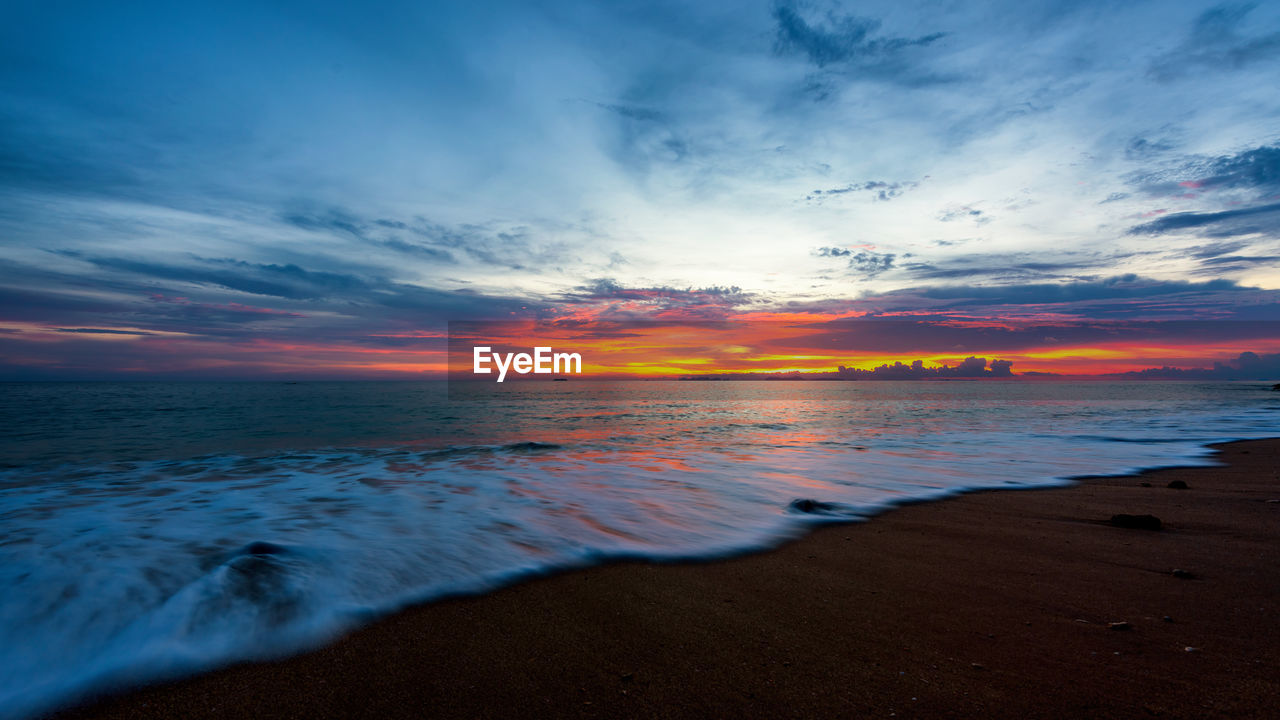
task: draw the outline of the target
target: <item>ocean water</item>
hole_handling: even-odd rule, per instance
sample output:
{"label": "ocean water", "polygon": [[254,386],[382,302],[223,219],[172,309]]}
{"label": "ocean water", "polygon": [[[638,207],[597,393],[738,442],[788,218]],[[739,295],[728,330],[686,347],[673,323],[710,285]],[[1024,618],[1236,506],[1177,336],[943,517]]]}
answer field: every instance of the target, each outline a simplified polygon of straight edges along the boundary
{"label": "ocean water", "polygon": [[863,520],[893,505],[981,488],[1049,486],[1076,477],[1171,465],[1212,463],[1206,443],[1280,435],[1280,396],[1262,383],[856,382],[570,382],[455,385],[451,395],[441,383],[66,383],[0,384],[0,718],[24,718],[100,690],[190,673],[236,660],[276,656],[317,645],[369,619],[406,605],[452,594],[480,592],[532,575],[620,558],[705,558],[770,547],[820,522]]}

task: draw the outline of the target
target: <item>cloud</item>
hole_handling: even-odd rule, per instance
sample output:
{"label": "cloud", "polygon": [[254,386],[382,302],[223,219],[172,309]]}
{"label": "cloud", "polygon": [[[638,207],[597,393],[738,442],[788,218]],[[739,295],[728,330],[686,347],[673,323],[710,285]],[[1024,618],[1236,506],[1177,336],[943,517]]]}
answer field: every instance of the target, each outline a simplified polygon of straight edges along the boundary
{"label": "cloud", "polygon": [[153,293],[150,297],[151,302],[167,305],[169,309],[178,313],[189,321],[246,323],[286,318],[305,318],[305,314],[283,310],[244,304],[236,302],[220,303],[198,302],[185,297],[166,296],[160,293]]}
{"label": "cloud", "polygon": [[1223,273],[1232,272],[1246,272],[1258,267],[1272,268],[1280,265],[1280,255],[1258,256],[1239,256],[1224,256],[1203,261],[1203,267],[1194,272],[1198,275],[1207,276],[1217,276]]}
{"label": "cloud", "polygon": [[1190,280],[1159,280],[1130,275],[1061,282],[1020,282],[931,285],[894,290],[851,300],[788,304],[790,312],[804,311],[825,314],[863,313],[877,317],[950,318],[1002,318],[1032,320],[1050,318],[1087,320],[1091,319],[1176,320],[1216,318],[1223,320],[1272,321],[1280,318],[1280,291],[1244,286],[1228,279]]}
{"label": "cloud", "polygon": [[611,278],[597,278],[560,295],[561,308],[548,310],[543,317],[566,316],[557,321],[589,322],[590,324],[639,321],[720,321],[730,316],[740,308],[758,301],[757,296],[736,286],[687,287],[683,289],[667,286],[634,287],[626,286]]}
{"label": "cloud", "polygon": [[1261,199],[1280,190],[1280,147],[1273,145],[1261,145],[1235,153],[1217,156],[1189,155],[1180,157],[1164,168],[1133,173],[1128,178],[1129,183],[1149,195],[1178,197],[1209,192],[1231,190],[1244,192],[1246,197]]}
{"label": "cloud", "polygon": [[775,3],[772,15],[774,22],[774,54],[779,57],[798,57],[815,70],[806,76],[802,88],[803,94],[819,102],[830,99],[843,84],[853,81],[877,81],[908,87],[918,87],[954,82],[955,76],[932,72],[913,54],[946,37],[947,33],[938,32],[912,37],[879,35],[881,20],[845,14],[832,10],[821,12],[804,10],[799,3],[783,0]]}
{"label": "cloud", "polygon": [[55,328],[55,331],[61,333],[86,334],[131,335],[153,335],[154,333],[136,330],[125,330],[94,328]]}
{"label": "cloud", "polygon": [[594,102],[594,106],[612,113],[619,121],[612,126],[611,151],[615,159],[633,171],[646,172],[652,169],[654,163],[669,162],[677,163],[688,159],[692,152],[692,142],[666,113],[643,105]]}
{"label": "cloud", "polygon": [[1191,247],[1182,251],[1181,254],[1187,257],[1200,260],[1215,258],[1237,252],[1247,246],[1247,243],[1239,241],[1233,241],[1229,242],[1220,242]]}
{"label": "cloud", "polygon": [[890,318],[844,318],[803,325],[813,333],[775,337],[760,342],[772,351],[802,354],[817,352],[830,353],[907,355],[912,354],[949,355],[973,351],[1015,353],[1052,347],[1143,346],[1192,346],[1198,343],[1249,343],[1259,340],[1275,340],[1279,322],[1171,321],[1148,321],[1128,319],[1095,320],[1011,321],[1001,318],[922,318],[915,316],[909,320]]}
{"label": "cloud", "polygon": [[1216,274],[1226,272],[1246,271],[1259,266],[1280,266],[1280,255],[1257,255],[1243,254],[1242,252],[1250,247],[1250,243],[1242,241],[1226,241],[1191,247],[1184,250],[1180,254],[1201,264],[1198,274]]}
{"label": "cloud", "polygon": [[970,220],[980,225],[990,222],[992,218],[983,211],[967,205],[961,206],[951,206],[943,210],[937,215],[937,219],[941,222],[953,222],[963,220]]}
{"label": "cloud", "polygon": [[1147,70],[1150,76],[1160,81],[1171,81],[1184,76],[1197,69],[1231,70],[1275,59],[1280,53],[1280,31],[1248,36],[1241,34],[1245,18],[1256,8],[1256,4],[1222,4],[1205,11],[1195,19],[1188,35],[1177,47],[1155,59]]}
{"label": "cloud", "polygon": [[869,370],[840,366],[835,372],[745,373],[732,373],[690,376],[695,379],[720,380],[766,378],[790,378],[812,380],[822,379],[856,381],[893,381],[956,378],[1013,377],[1012,362],[1007,360],[991,360],[989,369],[987,358],[969,356],[954,366],[943,363],[933,366],[926,366],[922,360],[915,360],[908,364],[898,361],[891,364],[886,363]]}
{"label": "cloud", "polygon": [[753,300],[753,295],[745,292],[738,286],[718,286],[678,289],[667,286],[655,287],[627,287],[610,278],[598,278],[576,288],[563,296],[573,301],[622,299],[633,300],[671,299],[681,301],[687,301],[744,304]]}
{"label": "cloud", "polygon": [[921,280],[966,279],[972,283],[980,281],[1025,282],[1033,280],[1066,279],[1074,281],[1093,279],[1081,275],[1113,267],[1118,262],[1135,254],[1118,252],[1108,256],[1075,252],[1064,252],[1055,260],[1035,260],[1040,255],[1033,253],[987,253],[971,252],[964,255],[939,261],[906,263],[903,267],[911,278]]}
{"label": "cloud", "polygon": [[850,270],[869,279],[873,278],[894,267],[896,254],[890,253],[880,253],[869,251],[861,251],[849,257],[849,266]]}
{"label": "cloud", "polygon": [[1174,149],[1176,145],[1172,140],[1166,137],[1151,138],[1147,137],[1134,136],[1125,147],[1125,155],[1128,160],[1142,160],[1163,154]]}
{"label": "cloud", "polygon": [[1233,155],[1227,155],[1216,158],[1206,166],[1207,176],[1193,182],[1191,187],[1202,188],[1252,188],[1268,190],[1280,189],[1280,146],[1261,146]]}
{"label": "cloud", "polygon": [[1243,352],[1237,358],[1223,362],[1215,362],[1211,368],[1197,368],[1185,369],[1167,366],[1115,374],[1114,377],[1133,379],[1220,380],[1261,380],[1272,381],[1280,379],[1280,353],[1272,354],[1259,354],[1252,352]]}
{"label": "cloud", "polygon": [[530,227],[468,224],[450,225],[432,222],[420,216],[406,220],[382,218],[362,218],[337,207],[316,212],[293,211],[282,216],[285,222],[300,229],[331,235],[445,264],[458,264],[462,258],[489,266],[518,270],[557,264],[570,259],[567,246],[560,242],[538,241]]}
{"label": "cloud", "polygon": [[1220,279],[1201,282],[1189,281],[1160,281],[1129,274],[1093,281],[1062,283],[1044,283],[1013,285],[981,286],[970,285],[922,288],[906,291],[926,298],[972,302],[979,301],[1006,304],[1036,304],[1073,302],[1106,299],[1142,299],[1186,293],[1221,292],[1243,292],[1249,289],[1229,280]]}
{"label": "cloud", "polygon": [[873,278],[893,268],[897,257],[896,253],[881,253],[870,250],[870,246],[861,246],[856,250],[830,246],[816,248],[814,254],[819,257],[825,257],[847,259],[847,266],[850,272],[868,279]]}
{"label": "cloud", "polygon": [[946,33],[934,33],[914,38],[896,37],[875,37],[882,23],[877,19],[843,15],[830,11],[817,20],[809,20],[802,16],[796,5],[784,1],[774,6],[773,15],[776,22],[775,52],[781,55],[799,54],[803,56],[811,63],[822,69],[830,65],[861,63],[880,60],[909,48],[926,46],[944,37]]}
{"label": "cloud", "polygon": [[851,298],[776,301],[770,306],[767,298],[760,298],[764,308],[791,314],[811,314],[815,316],[861,316],[883,318],[948,319],[965,318],[1035,320],[1050,318],[1061,320],[1183,320],[1213,318],[1224,320],[1273,321],[1280,319],[1280,291],[1245,286],[1229,279],[1189,280],[1160,280],[1129,274],[1116,276],[1055,282],[969,282],[958,284],[933,284],[902,288]]}
{"label": "cloud", "polygon": [[869,193],[874,201],[890,201],[917,187],[919,183],[910,181],[895,182],[877,181],[868,181],[860,183],[854,183],[841,187],[825,189],[816,189],[805,197],[806,201],[820,204],[826,200],[843,195],[853,193]]}
{"label": "cloud", "polygon": [[101,269],[119,271],[166,281],[216,286],[249,294],[290,299],[322,299],[338,294],[350,295],[354,293],[368,292],[372,289],[366,281],[356,275],[307,270],[294,264],[259,264],[225,258],[221,259],[192,258],[195,262],[189,265],[177,265],[118,257],[97,257],[68,252],[64,254],[83,260]]}
{"label": "cloud", "polygon": [[[104,306],[102,312],[110,316],[125,312],[140,313],[166,325],[198,318],[244,321],[246,316],[274,315],[276,320],[302,320],[306,316],[347,318],[358,317],[370,332],[407,321],[420,324],[452,319],[501,317],[538,311],[545,304],[529,300],[458,290],[446,290],[395,281],[379,275],[312,270],[295,264],[257,263],[226,258],[187,256],[181,264],[119,257],[100,257],[62,250],[58,255],[82,261],[110,275],[96,277],[93,284],[148,301],[145,307],[123,303]],[[240,302],[244,298],[237,293],[282,301],[289,309],[266,308]],[[49,281],[69,284],[83,281],[83,276],[44,275]],[[215,299],[187,300],[195,290]],[[193,287],[189,290],[169,286],[175,283]],[[92,314],[92,305],[84,310]]]}
{"label": "cloud", "polygon": [[1012,377],[1012,362],[1007,360],[992,360],[988,369],[988,359],[973,356],[969,356],[955,366],[950,366],[944,363],[937,366],[925,366],[923,361],[917,360],[908,365],[901,362],[880,365],[871,370],[862,370],[840,366],[834,375],[842,379],[861,380],[910,380],[947,378]]}
{"label": "cloud", "polygon": [[1186,212],[1167,215],[1150,222],[1132,227],[1127,231],[1127,235],[1161,235],[1208,227],[1206,234],[1211,237],[1226,237],[1250,234],[1274,234],[1280,231],[1280,202],[1255,207],[1217,212]]}

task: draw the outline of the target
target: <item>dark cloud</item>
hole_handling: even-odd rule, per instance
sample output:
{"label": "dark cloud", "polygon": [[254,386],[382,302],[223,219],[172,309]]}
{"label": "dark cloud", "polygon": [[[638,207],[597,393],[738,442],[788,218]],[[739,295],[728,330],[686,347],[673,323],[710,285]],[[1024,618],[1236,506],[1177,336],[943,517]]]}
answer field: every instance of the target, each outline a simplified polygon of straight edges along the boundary
{"label": "dark cloud", "polygon": [[[302,229],[312,231],[337,233],[361,240],[367,240],[362,226],[363,222],[354,216],[336,208],[331,208],[322,213],[312,214],[297,212],[285,214],[282,219],[289,224]],[[399,223],[399,228],[404,228],[403,223]]]}
{"label": "dark cloud", "polygon": [[877,181],[867,181],[860,183],[854,183],[841,187],[825,189],[816,189],[806,196],[805,200],[809,202],[820,203],[830,198],[852,193],[869,193],[874,201],[889,201],[918,186],[918,182],[908,181],[895,182]]}
{"label": "dark cloud", "polygon": [[1250,243],[1241,241],[1224,241],[1187,248],[1178,254],[1197,261],[1201,266],[1198,274],[1216,274],[1226,272],[1245,271],[1260,266],[1280,266],[1280,255],[1264,255],[1242,254],[1250,247]]}
{"label": "dark cloud", "polygon": [[610,278],[598,278],[561,295],[559,300],[570,305],[594,305],[600,309],[591,322],[644,321],[655,319],[679,319],[685,321],[716,321],[728,317],[739,307],[757,302],[757,296],[736,286],[712,286],[699,288],[689,287],[681,289],[668,286],[650,287],[627,287]]}
{"label": "dark cloud", "polygon": [[[43,321],[74,318],[77,325],[111,325],[231,336],[255,332],[252,327],[269,321],[286,337],[296,332],[324,334],[335,331],[365,335],[388,329],[420,326],[449,319],[508,317],[535,314],[545,307],[543,303],[464,290],[446,290],[399,282],[379,275],[315,270],[292,264],[254,263],[226,258],[214,259],[189,256],[163,261],[91,256],[65,251],[57,254],[84,262],[100,271],[96,274],[64,275],[30,267],[25,274],[42,279],[48,287],[37,290],[0,287],[0,298],[26,299],[23,305],[47,309],[39,318],[30,312],[6,313],[10,318]],[[102,299],[69,291],[87,283],[97,288]],[[9,282],[25,273],[19,268],[6,268]],[[260,306],[267,301],[276,307]]]}
{"label": "dark cloud", "polygon": [[125,335],[150,335],[155,334],[144,331],[91,328],[56,328],[55,331],[61,333],[84,334],[102,334]]}
{"label": "dark cloud", "polygon": [[1160,235],[1202,228],[1206,228],[1203,234],[1213,237],[1227,237],[1250,234],[1275,234],[1280,231],[1280,203],[1226,211],[1201,213],[1189,212],[1170,214],[1153,221],[1132,227],[1127,231],[1127,235]]}
{"label": "dark cloud", "polygon": [[1251,35],[1242,34],[1241,30],[1245,28],[1245,18],[1255,9],[1256,4],[1220,4],[1204,12],[1195,19],[1188,35],[1178,46],[1156,59],[1149,68],[1149,75],[1161,81],[1171,81],[1197,69],[1231,70],[1274,59],[1280,55],[1280,32],[1275,31]]}
{"label": "dark cloud", "polygon": [[641,173],[649,171],[655,163],[670,162],[682,162],[693,154],[693,142],[666,113],[643,105],[627,103],[608,103],[592,102],[591,104],[616,116],[610,150],[614,157],[626,167]]}
{"label": "dark cloud", "polygon": [[294,318],[305,318],[305,314],[286,310],[249,305],[236,302],[217,303],[213,302],[202,302],[181,296],[168,296],[162,293],[154,293],[149,296],[151,302],[163,306],[165,312],[187,326],[205,327],[219,325],[242,326],[248,323]]}
{"label": "dark cloud", "polygon": [[1213,318],[1269,322],[1280,319],[1280,291],[1242,286],[1228,279],[1165,281],[1131,275],[1053,282],[1000,282],[929,285],[900,289],[857,298],[784,302],[776,308],[789,313],[841,314],[858,313],[873,317],[889,318],[905,314],[922,319],[1035,318],[1047,313],[1059,318],[1113,320],[1161,320]]}
{"label": "dark cloud", "polygon": [[[6,320],[63,324],[96,324],[95,319],[104,316],[127,312],[131,306],[102,291],[91,295],[76,291],[75,287],[17,287],[0,285],[0,317]],[[52,276],[26,266],[0,262],[0,277],[12,282],[13,278],[25,276],[42,281]]]}
{"label": "dark cloud", "polygon": [[744,292],[739,286],[715,286],[679,289],[668,286],[654,287],[627,287],[610,278],[599,278],[576,288],[564,297],[573,301],[618,299],[635,300],[672,299],[682,301],[689,301],[740,304],[751,302],[754,298],[752,294]]}
{"label": "dark cloud", "polygon": [[210,285],[255,295],[292,299],[323,299],[338,294],[364,293],[373,290],[366,281],[355,275],[307,270],[293,264],[258,264],[230,259],[210,259],[194,257],[194,264],[180,265],[118,257],[94,257],[66,251],[67,256],[75,257],[102,269],[125,272],[160,281]]}
{"label": "dark cloud", "polygon": [[1243,192],[1257,200],[1276,199],[1270,195],[1280,191],[1280,146],[1262,145],[1239,152],[1213,157],[1193,155],[1176,158],[1166,167],[1134,173],[1127,178],[1129,183],[1148,195],[1181,197],[1193,193],[1232,190]]}
{"label": "dark cloud", "polygon": [[891,381],[941,379],[971,379],[987,377],[1012,377],[1012,362],[1007,360],[991,360],[989,369],[987,358],[969,356],[953,367],[944,363],[934,366],[926,366],[922,360],[915,360],[908,364],[899,361],[892,364],[884,364],[867,371],[841,365],[836,372],[742,373],[728,373],[690,376],[686,379],[709,380],[788,379],[858,381]]}
{"label": "dark cloud", "polygon": [[962,304],[973,303],[995,303],[1011,305],[1022,304],[1071,303],[1083,301],[1125,299],[1146,299],[1188,293],[1223,292],[1243,292],[1249,289],[1229,280],[1219,279],[1201,282],[1189,281],[1157,281],[1129,274],[1092,281],[1061,283],[1044,283],[985,286],[954,286],[923,288],[901,291],[925,298],[951,301]]}
{"label": "dark cloud", "polygon": [[896,254],[890,253],[879,253],[868,251],[861,251],[849,257],[849,269],[855,273],[871,279],[893,268]]}
{"label": "dark cloud", "polygon": [[1170,140],[1166,138],[1133,137],[1125,147],[1125,155],[1128,160],[1141,160],[1148,159],[1153,156],[1162,154],[1174,149],[1176,145]]}
{"label": "dark cloud", "polygon": [[1266,267],[1271,268],[1280,266],[1280,255],[1257,256],[1233,255],[1216,257],[1202,261],[1202,267],[1193,272],[1198,276],[1219,276],[1224,273],[1239,272],[1246,272],[1259,267]]}
{"label": "dark cloud", "polygon": [[813,254],[819,257],[825,257],[847,259],[847,267],[851,273],[868,279],[873,278],[893,268],[898,255],[893,253],[880,253],[865,249],[854,250],[832,246],[818,247]]}
{"label": "dark cloud", "polygon": [[875,62],[909,48],[926,46],[944,37],[946,33],[934,33],[914,38],[875,36],[881,25],[880,20],[849,15],[842,16],[830,11],[817,19],[806,19],[794,3],[780,2],[774,6],[773,15],[776,22],[775,50],[779,55],[800,54],[819,68],[840,64]]}
{"label": "dark cloud", "polygon": [[1115,266],[1119,262],[1142,253],[1130,252],[1116,252],[1110,255],[1066,251],[1059,254],[1059,259],[1052,261],[1038,260],[1039,255],[1032,253],[985,253],[973,252],[953,258],[929,262],[921,261],[905,263],[901,266],[911,278],[926,281],[933,280],[966,279],[972,282],[1026,283],[1030,281],[1069,280],[1074,282],[1096,279],[1096,273]]}
{"label": "dark cloud", "polygon": [[458,264],[462,258],[489,266],[520,270],[558,264],[570,260],[567,248],[561,243],[538,240],[530,228],[523,226],[504,228],[471,224],[448,225],[432,222],[421,216],[406,220],[382,218],[362,218],[337,207],[313,212],[295,211],[284,215],[282,219],[290,225],[308,231],[328,234],[443,264]]}
{"label": "dark cloud", "polygon": [[1017,280],[1067,278],[1079,279],[1075,273],[1087,268],[1096,267],[1099,263],[1073,262],[1025,262],[999,263],[997,257],[979,255],[946,263],[910,263],[903,266],[911,277],[920,280],[971,279],[984,278],[988,279]]}
{"label": "dark cloud", "polygon": [[924,319],[861,318],[826,321],[805,326],[815,330],[811,334],[773,338],[761,344],[776,351],[803,352],[821,348],[824,352],[919,354],[961,353],[975,351],[1013,353],[1056,345],[1067,347],[1122,343],[1249,342],[1280,337],[1280,322],[1170,321],[1098,320],[1040,322],[1014,322],[967,317],[962,323],[952,319]]}
{"label": "dark cloud", "polygon": [[1280,146],[1261,146],[1237,154],[1218,157],[1209,163],[1206,169],[1206,176],[1196,180],[1193,186],[1207,188],[1245,188],[1269,190],[1280,189]]}
{"label": "dark cloud", "polygon": [[1012,377],[1012,362],[1005,360],[992,360],[989,369],[987,358],[969,356],[953,367],[944,363],[937,366],[925,366],[922,360],[916,360],[909,364],[898,362],[880,365],[870,370],[863,370],[840,366],[834,376],[839,379],[852,380],[910,380],[954,378]]}
{"label": "dark cloud", "polygon": [[801,91],[804,96],[819,102],[826,101],[851,81],[879,81],[909,87],[916,87],[954,82],[956,77],[931,71],[914,53],[946,37],[946,33],[938,32],[915,37],[899,37],[879,35],[881,20],[837,13],[836,11],[808,12],[797,3],[783,0],[774,4],[773,17],[775,24],[773,52],[779,57],[799,57],[816,70],[806,76]]}
{"label": "dark cloud", "polygon": [[1235,359],[1224,362],[1215,362],[1211,368],[1182,369],[1168,366],[1116,374],[1113,376],[1128,379],[1220,380],[1260,380],[1271,381],[1280,380],[1280,354],[1259,354],[1252,352],[1243,352]]}
{"label": "dark cloud", "polygon": [[1201,260],[1215,258],[1237,252],[1246,247],[1248,243],[1237,241],[1230,242],[1220,242],[1186,248],[1180,254],[1190,258]]}
{"label": "dark cloud", "polygon": [[399,238],[393,237],[377,241],[377,244],[387,249],[408,255],[413,255],[422,257],[436,262],[448,264],[457,264],[457,259],[449,251],[437,248],[427,244],[417,243]]}

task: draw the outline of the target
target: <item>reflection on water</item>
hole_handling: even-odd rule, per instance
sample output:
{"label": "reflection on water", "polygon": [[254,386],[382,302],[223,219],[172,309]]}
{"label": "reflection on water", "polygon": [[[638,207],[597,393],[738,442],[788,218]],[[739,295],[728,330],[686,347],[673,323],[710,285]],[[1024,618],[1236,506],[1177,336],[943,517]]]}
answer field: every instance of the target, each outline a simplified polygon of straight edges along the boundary
{"label": "reflection on water", "polygon": [[296,649],[406,602],[494,586],[524,575],[616,557],[691,558],[769,546],[815,522],[865,517],[888,505],[981,487],[1043,485],[1071,476],[1203,460],[1205,442],[1280,434],[1280,401],[1259,384],[978,383],[577,382],[469,385],[448,396],[441,384],[35,384],[0,387],[0,463],[0,582],[8,590],[0,605],[0,714],[22,715],[97,684],[191,671],[217,662]]}

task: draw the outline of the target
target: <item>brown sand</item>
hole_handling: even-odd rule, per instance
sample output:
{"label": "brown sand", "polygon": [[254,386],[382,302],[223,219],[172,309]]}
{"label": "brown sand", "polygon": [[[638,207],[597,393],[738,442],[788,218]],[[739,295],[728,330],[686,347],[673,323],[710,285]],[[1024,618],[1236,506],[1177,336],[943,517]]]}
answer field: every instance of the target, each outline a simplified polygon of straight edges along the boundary
{"label": "brown sand", "polygon": [[[725,561],[683,565],[620,564],[540,579],[481,597],[441,602],[399,613],[320,650],[281,662],[242,665],[100,702],[66,717],[593,717],[1149,717],[1280,717],[1280,439],[1222,446],[1224,467],[1164,470],[1135,477],[1092,479],[1067,489],[984,493],[897,509],[867,523],[828,527],[775,551]],[[1115,513],[1156,514],[1166,525],[1159,532],[1111,527],[1106,521]],[[1165,487],[1182,479],[1190,489]]]}

